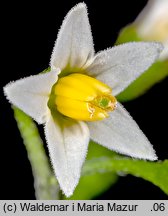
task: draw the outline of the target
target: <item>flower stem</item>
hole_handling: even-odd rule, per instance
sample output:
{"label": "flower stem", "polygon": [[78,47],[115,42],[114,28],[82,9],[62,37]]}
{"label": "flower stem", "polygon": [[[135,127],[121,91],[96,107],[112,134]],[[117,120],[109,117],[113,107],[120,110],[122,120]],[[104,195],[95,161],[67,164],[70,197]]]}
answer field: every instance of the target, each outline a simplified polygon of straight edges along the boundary
{"label": "flower stem", "polygon": [[14,114],[18,127],[28,154],[28,157],[31,164],[34,178],[34,183],[36,198],[42,200],[59,199],[59,186],[53,173],[51,170],[48,159],[45,152],[43,145],[43,143],[39,134],[37,126],[35,124],[32,119],[19,109],[13,106]]}

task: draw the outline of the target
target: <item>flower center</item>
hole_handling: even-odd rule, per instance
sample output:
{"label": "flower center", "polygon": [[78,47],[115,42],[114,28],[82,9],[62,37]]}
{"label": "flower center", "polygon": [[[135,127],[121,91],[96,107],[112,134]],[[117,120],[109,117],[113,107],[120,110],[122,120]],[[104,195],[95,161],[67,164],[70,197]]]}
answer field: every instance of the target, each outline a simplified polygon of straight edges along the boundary
{"label": "flower center", "polygon": [[105,84],[93,78],[86,75],[77,73],[74,73],[67,76],[60,78],[56,84],[54,89],[55,97],[55,103],[59,112],[64,115],[71,118],[79,120],[88,121],[92,121],[101,120],[108,117],[108,111],[113,111],[116,107],[117,102],[115,97],[111,95],[112,89]]}

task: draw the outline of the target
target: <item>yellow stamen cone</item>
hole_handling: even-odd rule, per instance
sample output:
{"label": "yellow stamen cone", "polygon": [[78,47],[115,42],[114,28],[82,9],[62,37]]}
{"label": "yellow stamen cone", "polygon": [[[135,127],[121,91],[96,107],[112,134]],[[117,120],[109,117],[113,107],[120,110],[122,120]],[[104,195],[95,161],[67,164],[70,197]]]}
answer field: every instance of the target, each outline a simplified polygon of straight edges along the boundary
{"label": "yellow stamen cone", "polygon": [[100,108],[87,102],[78,100],[75,100],[64,97],[57,96],[56,99],[56,103],[58,111],[64,115],[74,119],[86,121],[92,121],[101,120],[107,117],[108,116],[107,112]]}
{"label": "yellow stamen cone", "polygon": [[116,99],[111,94],[112,89],[105,84],[93,78],[83,74],[74,73],[65,77],[59,79],[59,80],[55,87],[55,103],[59,112],[68,117],[79,120],[88,121],[92,121],[101,120],[108,117],[108,111],[114,110],[116,106]]}

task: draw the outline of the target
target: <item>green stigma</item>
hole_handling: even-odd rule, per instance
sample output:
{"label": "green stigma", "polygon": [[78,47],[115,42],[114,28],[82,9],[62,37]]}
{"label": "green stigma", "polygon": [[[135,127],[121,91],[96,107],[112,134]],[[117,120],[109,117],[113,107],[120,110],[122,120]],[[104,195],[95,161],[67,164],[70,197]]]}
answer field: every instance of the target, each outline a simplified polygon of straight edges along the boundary
{"label": "green stigma", "polygon": [[116,101],[117,102],[115,98],[116,97],[114,97],[111,95],[102,95],[104,96],[99,96],[95,98],[92,102],[92,103],[102,109],[109,111],[115,109],[116,105]]}

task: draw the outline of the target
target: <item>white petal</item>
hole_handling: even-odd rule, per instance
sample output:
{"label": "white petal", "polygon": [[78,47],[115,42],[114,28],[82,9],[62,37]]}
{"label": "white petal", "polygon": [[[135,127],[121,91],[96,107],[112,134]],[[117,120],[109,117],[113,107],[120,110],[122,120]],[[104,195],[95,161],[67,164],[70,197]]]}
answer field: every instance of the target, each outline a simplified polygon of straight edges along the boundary
{"label": "white petal", "polygon": [[47,115],[49,110],[48,109],[47,104],[49,97],[50,92],[53,85],[57,81],[57,77],[58,71],[54,71],[56,72],[50,72],[43,74],[36,75],[21,79],[14,82],[12,82],[8,84],[4,87],[4,92],[10,102],[22,110],[27,114],[29,115],[40,124],[44,123],[46,120]]}
{"label": "white petal", "polygon": [[57,178],[61,188],[67,197],[71,196],[79,180],[81,168],[86,156],[87,149],[89,141],[89,131],[87,125],[83,122],[79,122],[70,119],[66,119],[62,121],[54,119],[53,120],[52,115],[45,127],[45,132],[49,150],[51,161]]}
{"label": "white petal", "polygon": [[91,65],[87,68],[88,74],[95,77],[110,86],[113,90],[113,95],[117,95],[119,93],[125,88],[143,72],[158,58],[158,56],[162,49],[162,45],[160,43],[150,42],[134,42],[130,43],[123,44],[99,53],[96,55],[95,59]]}
{"label": "white petal", "polygon": [[52,55],[50,64],[52,69],[59,67],[62,71],[68,64],[68,67],[73,68],[80,68],[86,64],[89,59],[93,56],[94,52],[91,30],[88,18],[87,13],[86,5],[84,3],[80,3],[75,6],[75,7],[71,9],[65,18],[62,25],[58,35]]}
{"label": "white petal", "polygon": [[89,126],[91,139],[92,139],[98,143],[108,148],[117,152],[125,154],[136,158],[152,160],[156,160],[157,158],[151,144],[135,122],[125,109],[120,105],[122,104],[118,104],[118,106],[116,110],[112,112],[109,118],[99,122],[88,123]]}

